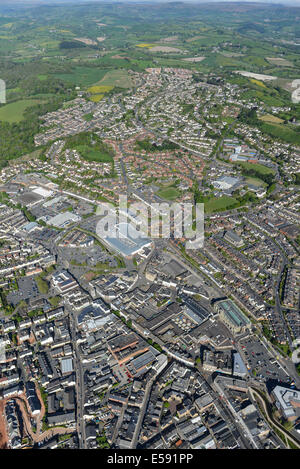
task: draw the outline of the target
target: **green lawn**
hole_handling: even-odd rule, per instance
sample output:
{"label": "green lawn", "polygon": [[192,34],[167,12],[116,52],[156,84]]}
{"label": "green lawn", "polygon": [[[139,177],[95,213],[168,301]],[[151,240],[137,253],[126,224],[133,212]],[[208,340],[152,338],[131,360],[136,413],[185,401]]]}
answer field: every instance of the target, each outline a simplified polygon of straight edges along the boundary
{"label": "green lawn", "polygon": [[44,74],[41,74],[37,75],[38,79],[42,81],[43,81],[47,80],[48,76]]}
{"label": "green lawn", "polygon": [[250,184],[254,185],[258,187],[265,187],[268,185],[261,180],[257,178],[249,177],[247,178],[246,178],[245,182],[247,183],[245,184]]}
{"label": "green lawn", "polygon": [[262,174],[274,174],[274,170],[266,166],[256,163],[240,162],[239,160],[238,164],[248,170],[251,169],[252,169]]}
{"label": "green lawn", "polygon": [[47,281],[44,280],[40,277],[36,277],[35,280],[40,294],[47,294],[49,290],[49,286]]}
{"label": "green lawn", "polygon": [[42,102],[40,100],[32,99],[25,99],[23,100],[17,101],[6,105],[0,108],[0,121],[5,121],[9,123],[14,123],[19,122],[23,119],[25,110],[29,107],[33,106]]}
{"label": "green lawn", "polygon": [[168,200],[176,200],[180,195],[180,193],[176,188],[172,187],[167,187],[161,189],[156,193],[160,198]]}
{"label": "green lawn", "polygon": [[104,151],[95,150],[85,145],[78,145],[77,148],[78,151],[83,158],[89,161],[103,162],[104,164],[105,162],[112,163],[113,161],[113,157]]}
{"label": "green lawn", "polygon": [[54,308],[58,307],[59,304],[61,299],[59,296],[54,296],[56,297],[52,297],[48,299],[48,300],[52,307],[53,306]]}
{"label": "green lawn", "polygon": [[238,201],[233,197],[225,196],[223,196],[219,198],[214,197],[210,198],[207,202],[204,202],[204,210],[206,214],[208,214],[216,211],[220,211],[228,209]]}

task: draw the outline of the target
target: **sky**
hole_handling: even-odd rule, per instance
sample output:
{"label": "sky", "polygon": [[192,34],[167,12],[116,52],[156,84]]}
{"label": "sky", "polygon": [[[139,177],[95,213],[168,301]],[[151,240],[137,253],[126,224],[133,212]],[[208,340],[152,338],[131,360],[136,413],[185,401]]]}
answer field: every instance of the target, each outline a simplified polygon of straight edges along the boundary
{"label": "sky", "polygon": [[91,2],[104,3],[116,2],[123,3],[170,3],[176,1],[180,1],[183,3],[216,3],[220,2],[229,3],[257,3],[274,4],[278,4],[296,6],[300,6],[300,0],[184,0],[186,1],[178,0],[0,0],[0,5],[8,5],[12,6],[15,4],[22,5],[29,5],[42,4],[47,5],[56,4],[93,3]]}

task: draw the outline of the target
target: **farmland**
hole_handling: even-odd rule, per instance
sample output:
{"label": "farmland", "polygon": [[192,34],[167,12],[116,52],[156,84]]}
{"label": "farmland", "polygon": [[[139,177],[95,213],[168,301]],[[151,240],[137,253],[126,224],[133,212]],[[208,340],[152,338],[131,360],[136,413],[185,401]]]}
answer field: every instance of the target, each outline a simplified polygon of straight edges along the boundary
{"label": "farmland", "polygon": [[24,113],[26,109],[37,104],[42,101],[35,99],[25,99],[23,100],[17,101],[6,105],[0,108],[0,120],[10,123],[20,122],[24,117]]}
{"label": "farmland", "polygon": [[87,91],[92,94],[96,94],[105,93],[109,91],[114,88],[111,86],[99,85],[95,85],[91,87],[87,89]]}
{"label": "farmland", "polygon": [[128,70],[119,69],[115,70],[112,70],[106,73],[103,78],[102,78],[98,84],[99,86],[103,86],[110,87],[110,89],[115,86],[115,87],[126,88],[130,88],[133,84],[131,79],[127,71]]}
{"label": "farmland", "polygon": [[268,114],[264,115],[265,116],[260,117],[260,121],[261,120],[265,122],[269,122],[272,123],[279,124],[284,122],[284,120],[272,115]]}
{"label": "farmland", "polygon": [[76,85],[82,86],[84,87],[92,85],[97,82],[101,80],[105,75],[106,71],[93,67],[82,66],[80,67],[76,67],[69,73],[61,74],[57,74],[56,77],[64,81],[72,83]]}
{"label": "farmland", "polygon": [[[63,107],[74,96],[73,92],[76,86],[93,102],[99,103],[109,94],[125,91],[133,86],[132,73],[143,72],[148,68],[163,67],[187,68],[201,75],[201,79],[211,73],[226,77],[227,81],[242,85],[241,99],[272,107],[296,106],[298,99],[298,90],[291,84],[299,78],[300,66],[299,55],[288,38],[297,27],[297,22],[288,9],[280,8],[280,17],[263,6],[258,14],[252,7],[239,9],[238,17],[233,21],[234,6],[219,7],[217,18],[212,7],[203,5],[187,5],[158,6],[147,5],[132,7],[121,5],[96,4],[91,7],[80,5],[73,9],[70,5],[45,7],[46,16],[40,15],[39,9],[34,7],[26,9],[12,7],[9,13],[0,9],[0,54],[1,78],[5,80],[7,87],[7,105],[0,108],[0,121],[12,124],[21,122],[30,105],[48,105],[52,109],[58,106],[58,101],[63,101]],[[260,120],[262,132],[272,138],[278,138],[288,143],[298,143],[299,133],[296,128],[281,121],[281,116],[268,117],[274,113],[268,108]],[[32,150],[32,136],[29,131],[26,138],[31,142],[25,149]],[[267,18],[263,28],[258,25],[262,18]],[[34,126],[38,126],[37,111],[34,115]],[[290,110],[292,115],[298,115],[295,107]],[[275,27],[277,32],[276,38],[272,35]]]}
{"label": "farmland", "polygon": [[90,97],[90,100],[96,103],[100,102],[104,97],[104,94],[96,94],[98,93],[94,94]]}
{"label": "farmland", "polygon": [[288,67],[293,67],[293,63],[290,61],[283,58],[278,57],[278,58],[275,57],[271,58],[267,57],[266,59],[272,64],[279,66]]}

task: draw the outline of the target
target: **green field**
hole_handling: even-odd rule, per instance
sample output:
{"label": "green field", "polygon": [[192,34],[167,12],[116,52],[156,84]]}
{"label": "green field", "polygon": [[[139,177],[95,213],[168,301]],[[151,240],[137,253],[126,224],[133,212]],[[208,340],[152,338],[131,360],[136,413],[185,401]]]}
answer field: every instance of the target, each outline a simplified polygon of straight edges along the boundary
{"label": "green field", "polygon": [[249,177],[245,179],[246,184],[251,184],[258,187],[267,187],[267,184],[265,183],[261,180],[257,178]]}
{"label": "green field", "polygon": [[222,211],[228,209],[236,203],[238,201],[233,197],[227,196],[223,196],[219,198],[214,197],[210,198],[207,202],[204,202],[204,210],[206,214],[212,213],[213,212]]}
{"label": "green field", "polygon": [[264,91],[262,91],[258,89],[248,89],[247,91],[243,92],[242,97],[244,99],[249,100],[254,99],[262,102],[269,106],[284,106],[285,102],[279,95],[271,95]]}
{"label": "green field", "polygon": [[6,105],[0,108],[0,121],[4,121],[10,123],[14,123],[19,122],[23,120],[25,110],[30,107],[35,105],[41,103],[41,101],[36,99],[26,99],[18,101]]}
{"label": "green field", "polygon": [[97,85],[108,86],[114,86],[122,88],[129,88],[133,86],[133,83],[127,71],[128,70],[117,69],[116,70],[112,70],[106,73],[104,77],[100,81]]}
{"label": "green field", "polygon": [[284,141],[289,143],[300,144],[300,132],[295,130],[294,130],[286,125],[272,124],[265,122],[263,122],[260,127],[260,130],[274,138],[278,138]]}
{"label": "green field", "polygon": [[100,102],[103,99],[104,95],[105,94],[95,94],[91,96],[90,99],[92,101],[96,103]]}
{"label": "green field", "polygon": [[73,71],[69,73],[60,74],[56,74],[56,77],[60,79],[74,84],[80,86],[86,87],[92,85],[98,85],[104,87],[113,87],[128,88],[133,86],[132,81],[127,71],[122,69],[109,70],[101,68],[96,66],[92,67],[82,66],[77,66],[79,67],[74,67]]}
{"label": "green field", "polygon": [[161,189],[156,193],[160,198],[168,200],[176,200],[180,195],[180,191],[178,190],[174,187],[166,187]]}
{"label": "green field", "polygon": [[92,94],[100,94],[108,92],[113,88],[113,86],[103,85],[95,85],[91,87],[90,86],[87,91]]}
{"label": "green field", "polygon": [[266,166],[260,164],[244,162],[238,162],[239,165],[244,168],[248,170],[250,170],[252,169],[260,173],[261,174],[274,174],[274,170],[271,169]]}
{"label": "green field", "polygon": [[113,157],[104,151],[96,150],[92,149],[86,145],[80,145],[76,148],[82,157],[83,158],[88,161],[92,161],[106,163],[112,163],[113,161]]}
{"label": "green field", "polygon": [[79,66],[81,67],[75,67],[73,71],[69,73],[61,74],[57,74],[56,77],[64,81],[72,83],[76,85],[86,87],[98,82],[104,77],[107,71],[96,67]]}
{"label": "green field", "polygon": [[273,124],[280,124],[284,122],[284,120],[270,114],[266,114],[259,118],[261,120],[265,122],[267,122]]}

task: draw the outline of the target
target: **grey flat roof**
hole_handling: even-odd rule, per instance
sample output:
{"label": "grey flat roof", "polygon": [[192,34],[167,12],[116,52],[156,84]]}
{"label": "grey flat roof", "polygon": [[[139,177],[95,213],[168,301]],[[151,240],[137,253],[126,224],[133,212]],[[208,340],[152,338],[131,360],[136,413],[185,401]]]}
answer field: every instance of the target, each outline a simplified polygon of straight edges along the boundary
{"label": "grey flat roof", "polygon": [[242,359],[240,354],[237,352],[233,354],[233,374],[237,374],[243,375],[247,373],[247,370],[245,365]]}
{"label": "grey flat roof", "polygon": [[80,220],[80,217],[76,215],[73,213],[68,212],[64,212],[55,216],[48,220],[48,223],[57,227],[64,227],[64,226],[73,222],[76,222]]}
{"label": "grey flat roof", "polygon": [[154,355],[151,351],[148,351],[144,353],[131,361],[130,364],[131,365],[137,370],[143,367],[155,360],[155,356]]}
{"label": "grey flat roof", "polygon": [[136,230],[132,224],[125,223],[121,223],[115,226],[116,230],[116,236],[108,236],[103,238],[107,243],[120,253],[125,256],[132,256],[144,247],[151,243],[151,239],[146,237],[140,232]]}
{"label": "grey flat roof", "polygon": [[73,359],[71,358],[63,358],[61,361],[61,369],[62,373],[71,373],[73,370]]}

